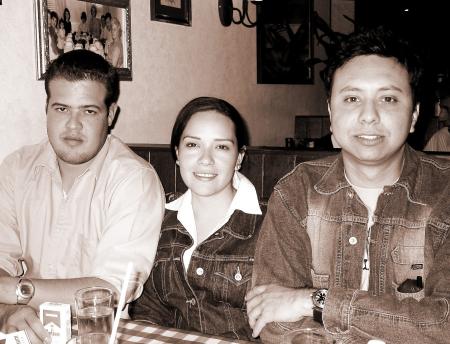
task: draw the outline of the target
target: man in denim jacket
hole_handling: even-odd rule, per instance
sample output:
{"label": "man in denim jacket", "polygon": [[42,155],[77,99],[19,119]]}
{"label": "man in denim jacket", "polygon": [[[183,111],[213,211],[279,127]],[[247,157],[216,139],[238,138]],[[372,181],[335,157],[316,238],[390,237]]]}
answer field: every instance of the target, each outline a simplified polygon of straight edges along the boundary
{"label": "man in denim jacket", "polygon": [[[436,158],[415,151],[405,143],[408,133],[413,132],[419,109],[417,95],[421,73],[417,59],[406,43],[394,37],[391,33],[378,28],[370,31],[352,34],[344,43],[327,70],[328,105],[333,135],[342,149],[339,155],[301,164],[279,181],[272,194],[257,246],[254,271],[254,288],[247,295],[249,321],[255,337],[260,334],[265,342],[282,343],[288,333],[311,325],[314,305],[314,320],[323,321],[326,336],[338,342],[366,343],[370,339],[377,338],[389,343],[431,343],[448,342],[450,335],[449,315],[450,287],[450,240],[448,234],[450,223],[450,161]],[[327,289],[322,310],[311,300],[319,288]]]}

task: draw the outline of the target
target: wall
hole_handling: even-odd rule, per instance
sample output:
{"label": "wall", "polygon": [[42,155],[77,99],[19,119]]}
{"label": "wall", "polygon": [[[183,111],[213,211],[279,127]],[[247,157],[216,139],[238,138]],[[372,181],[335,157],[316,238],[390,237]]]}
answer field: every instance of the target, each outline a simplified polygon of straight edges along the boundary
{"label": "wall", "polygon": [[[133,82],[122,82],[119,102],[122,109],[121,115],[113,132],[127,143],[168,143],[173,122],[178,110],[191,98],[203,95],[222,97],[235,105],[246,118],[251,131],[251,145],[284,146],[284,137],[294,136],[294,121],[296,115],[308,116],[326,114],[326,105],[322,82],[316,73],[321,68],[316,68],[315,85],[257,85],[256,80],[256,30],[234,25],[225,28],[220,24],[216,0],[192,0],[192,27],[150,21],[150,0],[130,0],[132,46]],[[25,144],[36,143],[45,137],[45,94],[43,81],[36,81],[33,0],[4,0],[0,8],[0,118],[0,161],[11,151]],[[326,19],[329,12],[327,0],[315,0],[315,7]],[[241,3],[235,0],[236,7]]]}

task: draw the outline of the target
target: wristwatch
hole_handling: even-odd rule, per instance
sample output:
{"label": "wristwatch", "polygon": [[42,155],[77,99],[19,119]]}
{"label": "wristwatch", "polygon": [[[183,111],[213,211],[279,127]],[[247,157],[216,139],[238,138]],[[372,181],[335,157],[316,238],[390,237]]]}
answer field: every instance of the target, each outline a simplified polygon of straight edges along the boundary
{"label": "wristwatch", "polygon": [[321,324],[323,324],[322,317],[322,313],[327,295],[328,291],[328,289],[322,288],[313,292],[311,295],[313,306],[313,319]]}
{"label": "wristwatch", "polygon": [[27,305],[34,295],[35,291],[35,288],[31,280],[29,279],[24,278],[20,278],[16,286],[17,304],[20,305]]}

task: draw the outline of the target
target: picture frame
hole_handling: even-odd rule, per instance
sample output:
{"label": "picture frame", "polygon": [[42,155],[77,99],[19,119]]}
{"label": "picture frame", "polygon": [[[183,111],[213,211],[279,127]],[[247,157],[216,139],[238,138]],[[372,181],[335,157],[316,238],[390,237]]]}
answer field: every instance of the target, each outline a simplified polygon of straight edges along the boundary
{"label": "picture frame", "polygon": [[313,47],[313,31],[312,27],[313,9],[313,0],[288,0],[284,1],[264,1],[257,7],[257,84],[314,84],[314,64],[310,62],[314,56]]}
{"label": "picture frame", "polygon": [[[51,1],[43,0],[34,0],[35,24],[36,64],[37,79],[42,80],[51,61],[62,53],[71,49],[70,36],[66,35],[65,42],[61,42],[64,38],[59,37],[58,45],[54,43],[58,38],[55,34],[56,29],[51,28],[54,16],[52,12],[56,13],[58,19],[62,17],[65,8],[69,9],[72,32],[72,49],[88,49],[99,53],[115,66],[121,80],[132,80],[132,60],[131,33],[130,0],[55,0]],[[101,35],[101,26],[95,30],[100,33],[78,31],[81,21],[81,13],[85,11],[87,19],[86,25],[90,25],[92,7],[96,7],[96,26],[101,25],[101,16],[110,13],[113,22],[119,24],[120,28],[116,29],[114,39],[112,33],[112,23],[109,35]],[[114,59],[112,53],[108,55],[108,49],[114,42],[116,55]]]}
{"label": "picture frame", "polygon": [[150,14],[151,20],[164,22],[188,26],[191,26],[191,0],[151,0],[150,7]]}

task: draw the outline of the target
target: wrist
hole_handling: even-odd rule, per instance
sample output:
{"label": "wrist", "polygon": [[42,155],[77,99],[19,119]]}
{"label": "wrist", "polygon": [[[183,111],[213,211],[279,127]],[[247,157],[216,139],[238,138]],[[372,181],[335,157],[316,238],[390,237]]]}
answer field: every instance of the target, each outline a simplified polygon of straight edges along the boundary
{"label": "wrist", "polygon": [[16,289],[17,283],[19,279],[17,278],[11,277],[7,276],[9,277],[0,277],[0,303],[4,304],[15,305],[17,302]]}

